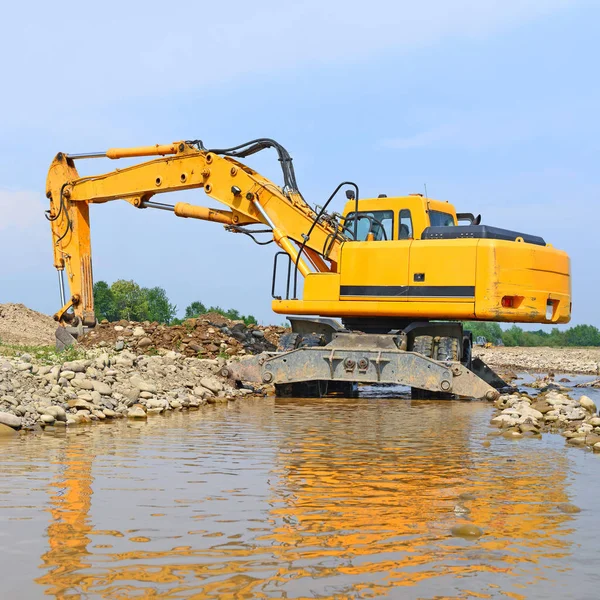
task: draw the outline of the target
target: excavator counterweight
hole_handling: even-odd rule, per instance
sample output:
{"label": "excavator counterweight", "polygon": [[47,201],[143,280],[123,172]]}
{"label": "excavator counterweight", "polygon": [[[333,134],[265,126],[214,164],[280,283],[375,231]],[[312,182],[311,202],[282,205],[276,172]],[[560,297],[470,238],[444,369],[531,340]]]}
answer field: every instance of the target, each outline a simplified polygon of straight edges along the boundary
{"label": "excavator counterweight", "polygon": [[[58,345],[67,346],[87,327],[95,326],[89,206],[123,199],[137,209],[156,209],[171,212],[176,216],[220,223],[227,231],[246,234],[256,242],[256,234],[267,235],[281,248],[273,267],[273,311],[292,316],[292,332],[278,353],[255,357],[228,368],[227,373],[234,378],[274,383],[279,393],[305,394],[338,391],[353,393],[357,383],[401,383],[410,386],[416,396],[422,393],[492,398],[502,381],[484,365],[474,369],[471,356],[472,336],[462,328],[462,321],[473,320],[559,324],[569,322],[571,305],[569,257],[539,237],[483,225],[471,213],[457,213],[451,204],[417,195],[360,199],[358,185],[344,181],[320,208],[311,206],[299,192],[290,154],[276,141],[262,138],[232,148],[206,149],[200,140],[72,155],[59,152],[49,168],[46,191],[51,206],[46,215],[51,224],[55,266],[60,274],[62,308],[54,315],[59,324]],[[283,173],[284,186],[279,186],[247,166],[242,159],[269,148],[276,150]],[[148,159],[132,166],[92,176],[80,177],[75,166],[78,160],[99,158],[116,159],[138,157]],[[223,210],[180,202],[172,205],[158,201],[159,194],[200,188],[227,209]],[[285,290],[275,290],[280,254],[288,260]],[[345,188],[348,201],[341,215],[327,210],[337,193]],[[66,274],[70,295],[65,294],[62,273]],[[301,319],[299,315],[314,315],[317,319]],[[329,316],[340,319],[342,324],[332,322]]]}

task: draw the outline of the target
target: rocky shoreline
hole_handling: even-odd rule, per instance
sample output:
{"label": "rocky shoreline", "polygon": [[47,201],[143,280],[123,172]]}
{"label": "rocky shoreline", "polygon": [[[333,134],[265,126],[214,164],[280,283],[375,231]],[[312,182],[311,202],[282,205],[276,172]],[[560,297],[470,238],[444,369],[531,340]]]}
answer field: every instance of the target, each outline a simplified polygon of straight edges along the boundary
{"label": "rocky shoreline", "polygon": [[127,350],[117,354],[97,351],[87,351],[85,358],[54,364],[44,364],[26,353],[16,357],[0,357],[0,435],[15,434],[18,430],[33,431],[48,427],[63,427],[121,418],[140,419],[167,411],[194,410],[205,404],[226,403],[262,390],[236,389],[217,374],[225,363],[225,358],[207,359],[191,358],[174,351],[165,351],[155,356],[137,355]]}
{"label": "rocky shoreline", "polygon": [[537,347],[502,347],[482,348],[476,347],[473,351],[474,356],[481,358],[491,368],[504,371],[509,370],[532,372],[548,372],[578,374],[589,374],[593,375],[600,374],[600,348],[559,348]]}
{"label": "rocky shoreline", "polygon": [[[258,393],[265,395],[270,388],[234,388],[229,381],[220,376],[221,369],[236,355],[249,354],[274,348],[282,328],[260,328],[213,318],[196,320],[168,330],[153,324],[124,323],[101,327],[72,353],[74,360],[66,360],[59,354],[37,358],[24,351],[16,351],[13,356],[0,356],[0,435],[18,435],[19,431],[40,431],[49,427],[59,428],[123,418],[146,419],[152,415],[173,411],[196,410],[203,405],[229,402]],[[517,392],[501,396],[494,404],[497,411],[491,419],[499,434],[508,438],[535,437],[545,432],[562,433],[571,445],[588,447],[600,453],[600,421],[595,403],[585,395],[576,400],[568,396],[575,388],[566,388],[549,376],[527,385],[539,389],[538,395]],[[496,348],[477,350],[477,354],[499,371],[515,370],[585,373],[598,373],[599,349]],[[169,335],[168,343],[182,351],[155,347]],[[579,385],[593,386],[593,382]],[[206,353],[213,358],[202,358]],[[143,341],[152,339],[152,345]]]}
{"label": "rocky shoreline", "polygon": [[499,428],[498,434],[511,439],[526,437],[539,437],[544,432],[562,434],[570,445],[588,447],[600,453],[600,419],[595,402],[583,394],[577,401],[551,386],[534,397],[521,392],[501,396],[494,404],[497,411],[491,420],[492,425]]}

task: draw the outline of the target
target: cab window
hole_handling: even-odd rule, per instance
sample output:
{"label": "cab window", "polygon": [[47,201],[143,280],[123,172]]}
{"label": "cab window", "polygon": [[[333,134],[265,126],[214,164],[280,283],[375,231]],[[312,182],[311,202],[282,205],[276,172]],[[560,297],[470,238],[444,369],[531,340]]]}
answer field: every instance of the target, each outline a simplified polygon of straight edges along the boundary
{"label": "cab window", "polygon": [[[366,211],[358,213],[357,236],[357,241],[366,241],[370,233],[374,241],[393,240],[393,211],[389,210],[382,211]],[[349,213],[346,218],[344,225],[350,238],[353,239],[355,220],[355,213]]]}
{"label": "cab window", "polygon": [[452,215],[447,213],[433,210],[429,211],[430,223],[431,226],[441,226],[446,227],[451,226],[455,226],[454,220]]}
{"label": "cab window", "polygon": [[411,213],[409,209],[402,209],[399,213],[400,224],[399,226],[398,239],[413,239],[413,229],[412,222]]}

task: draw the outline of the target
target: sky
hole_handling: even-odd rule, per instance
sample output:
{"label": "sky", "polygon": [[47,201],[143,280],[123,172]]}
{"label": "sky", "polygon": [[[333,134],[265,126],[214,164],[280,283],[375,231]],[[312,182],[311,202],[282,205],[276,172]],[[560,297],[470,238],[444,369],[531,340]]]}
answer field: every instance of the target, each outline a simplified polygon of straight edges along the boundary
{"label": "sky", "polygon": [[[341,180],[357,181],[362,197],[403,195],[427,189],[428,196],[452,202],[460,212],[482,213],[484,223],[539,235],[571,255],[573,284],[573,322],[600,325],[595,299],[600,290],[597,262],[600,255],[600,172],[598,168],[600,87],[598,73],[600,3],[589,0],[372,0],[367,3],[353,0],[192,2],[108,2],[97,3],[63,2],[59,10],[48,2],[11,3],[4,7],[0,40],[3,77],[0,114],[0,302],[21,302],[41,312],[55,313],[60,303],[44,195],[47,168],[56,152],[76,153],[199,138],[209,147],[228,147],[259,137],[274,137],[293,155],[299,187],[310,204],[321,204]],[[179,218],[163,211],[139,210],[122,201],[91,207],[94,280],[132,279],[144,286],[162,286],[181,312],[193,300],[254,314],[262,323],[282,323],[284,319],[270,310],[273,246],[258,247],[245,237],[225,232],[220,225]],[[274,152],[247,159],[248,164],[280,184],[282,179]],[[78,163],[82,175],[105,172],[125,164],[107,160]],[[201,190],[159,199],[208,204]]]}

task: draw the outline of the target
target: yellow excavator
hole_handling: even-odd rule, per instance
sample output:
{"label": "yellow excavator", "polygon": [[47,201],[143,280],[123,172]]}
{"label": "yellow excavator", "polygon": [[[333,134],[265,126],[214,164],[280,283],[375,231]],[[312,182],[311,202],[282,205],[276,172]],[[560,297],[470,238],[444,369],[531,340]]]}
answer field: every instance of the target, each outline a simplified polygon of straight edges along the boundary
{"label": "yellow excavator", "polygon": [[[539,237],[480,224],[481,217],[457,212],[451,204],[417,195],[360,199],[357,184],[343,181],[320,207],[310,205],[299,191],[290,154],[280,143],[264,138],[229,148],[206,149],[200,140],[79,154],[58,153],[50,166],[45,190],[51,206],[46,214],[51,224],[55,266],[58,271],[62,308],[56,313],[58,346],[68,345],[97,322],[94,311],[89,205],[124,199],[137,209],[155,209],[172,212],[177,216],[221,223],[228,232],[245,234],[259,244],[274,241],[280,249],[273,261],[272,308],[276,313],[288,315],[293,331],[282,338],[280,350],[230,364],[222,373],[238,381],[273,383],[279,395],[305,396],[355,392],[358,383],[408,384],[417,398],[447,395],[494,399],[505,382],[478,359],[472,357],[472,335],[463,329],[462,321],[471,320],[559,324],[570,321],[571,303],[569,257]],[[270,148],[276,150],[283,174],[283,187],[275,184],[239,160]],[[75,165],[80,160],[102,158],[114,159],[152,157],[132,166],[97,175],[80,178]],[[183,203],[167,204],[156,199],[160,194],[199,188],[225,206],[225,210]],[[333,200],[344,189],[347,201],[341,214],[328,210]],[[66,298],[63,274],[65,270],[70,294]]]}

